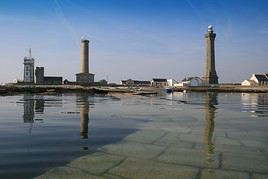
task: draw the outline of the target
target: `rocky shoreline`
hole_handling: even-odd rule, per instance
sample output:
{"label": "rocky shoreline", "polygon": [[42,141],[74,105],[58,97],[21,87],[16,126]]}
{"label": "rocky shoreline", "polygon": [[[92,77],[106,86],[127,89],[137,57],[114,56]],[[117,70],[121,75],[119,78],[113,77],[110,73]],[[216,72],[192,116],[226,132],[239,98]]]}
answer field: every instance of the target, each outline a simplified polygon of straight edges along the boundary
{"label": "rocky shoreline", "polygon": [[125,93],[137,95],[144,95],[157,94],[161,93],[162,89],[158,88],[146,87],[132,87],[112,86],[114,87],[108,86],[91,86],[69,85],[8,85],[6,86],[0,86],[0,95],[10,95],[22,93],[35,93],[47,95],[52,95],[58,93],[71,93],[76,92],[74,93],[85,92],[95,94],[120,93]]}
{"label": "rocky shoreline", "polygon": [[[0,95],[11,95],[21,93],[39,93],[43,94],[52,95],[56,93],[64,93],[81,92],[85,92],[95,94],[118,93],[126,93],[136,95],[147,95],[160,94],[164,92],[164,88],[144,87],[137,87],[115,86],[91,86],[69,85],[7,85],[5,86],[0,86]],[[259,86],[253,87],[244,87],[235,85],[233,86],[222,86],[218,86],[210,87],[183,87],[169,88],[175,92],[226,92],[233,93],[237,92],[242,93],[240,92],[249,93],[268,93],[268,87]]]}

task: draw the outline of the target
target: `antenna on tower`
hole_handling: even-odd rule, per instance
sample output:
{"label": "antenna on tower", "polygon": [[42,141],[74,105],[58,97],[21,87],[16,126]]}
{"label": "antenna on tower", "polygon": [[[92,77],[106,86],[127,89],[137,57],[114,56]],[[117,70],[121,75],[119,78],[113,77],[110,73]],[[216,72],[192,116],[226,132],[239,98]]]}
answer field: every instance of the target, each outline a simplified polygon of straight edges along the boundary
{"label": "antenna on tower", "polygon": [[30,47],[29,50],[29,57],[32,58],[31,49]]}

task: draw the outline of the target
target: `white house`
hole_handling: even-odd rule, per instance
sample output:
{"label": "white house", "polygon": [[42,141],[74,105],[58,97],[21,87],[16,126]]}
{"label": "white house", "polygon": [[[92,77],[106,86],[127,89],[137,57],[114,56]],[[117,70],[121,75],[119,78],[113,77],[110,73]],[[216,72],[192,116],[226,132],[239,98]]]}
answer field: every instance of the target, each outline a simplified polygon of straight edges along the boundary
{"label": "white house", "polygon": [[168,79],[167,82],[168,86],[174,86],[179,83],[175,80],[173,79]]}
{"label": "white house", "polygon": [[252,86],[257,84],[255,81],[251,80],[245,80],[240,84],[243,86]]}
{"label": "white house", "polygon": [[202,84],[202,79],[198,77],[191,77],[187,78],[186,80],[186,78],[182,80],[182,82],[174,86],[202,86],[203,82]]}
{"label": "white house", "polygon": [[240,84],[243,86],[251,86],[258,85],[262,86],[264,85],[268,85],[268,74],[252,74],[251,78],[249,80],[245,80]]}

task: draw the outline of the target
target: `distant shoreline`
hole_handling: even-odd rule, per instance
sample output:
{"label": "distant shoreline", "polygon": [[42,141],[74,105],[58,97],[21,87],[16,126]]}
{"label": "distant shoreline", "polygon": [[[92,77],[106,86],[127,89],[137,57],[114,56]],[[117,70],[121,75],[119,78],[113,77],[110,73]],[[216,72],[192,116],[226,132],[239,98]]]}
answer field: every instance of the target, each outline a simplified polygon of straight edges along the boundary
{"label": "distant shoreline", "polygon": [[[0,86],[0,95],[10,95],[20,93],[26,93],[51,94],[62,93],[81,92],[85,92],[95,94],[118,93],[125,93],[137,95],[141,95],[160,94],[164,92],[164,88],[145,87],[129,86],[91,86],[69,85],[6,85],[4,86]],[[212,87],[208,86],[196,87],[182,87],[170,88],[174,92],[212,92],[243,93],[268,93],[268,86],[260,86],[248,87],[237,85],[219,85]]]}
{"label": "distant shoreline", "polygon": [[221,85],[214,87],[208,87],[210,86],[204,87],[188,87],[174,88],[174,91],[178,91],[195,92],[217,92],[222,93],[220,92],[235,93],[268,93],[268,86],[265,87],[261,86],[248,87],[237,85],[229,86]]}

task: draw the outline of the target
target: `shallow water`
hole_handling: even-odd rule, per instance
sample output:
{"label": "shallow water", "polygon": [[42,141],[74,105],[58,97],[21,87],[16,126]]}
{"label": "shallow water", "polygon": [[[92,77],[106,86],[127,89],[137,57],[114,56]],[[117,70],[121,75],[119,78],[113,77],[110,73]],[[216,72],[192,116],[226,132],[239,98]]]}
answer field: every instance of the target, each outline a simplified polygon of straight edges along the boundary
{"label": "shallow water", "polygon": [[[147,173],[131,174],[131,172],[124,173],[125,169],[134,159],[137,164],[142,161],[151,162],[158,164],[168,164],[168,168],[177,167],[192,167],[189,173],[193,174],[194,178],[211,177],[228,175],[253,177],[266,176],[268,172],[267,148],[268,144],[268,94],[226,93],[175,93],[162,96],[135,96],[119,94],[111,96],[94,95],[83,94],[61,94],[54,96],[49,96],[25,94],[14,96],[0,97],[0,178],[31,178],[42,174],[46,177],[46,172],[55,167],[64,166],[81,156],[98,153],[119,156],[123,158],[118,166],[118,162],[99,173],[89,169],[89,173],[95,176],[109,177],[143,178]],[[151,152],[139,150],[138,145],[142,148],[148,148]],[[191,154],[196,159],[184,157]],[[175,176],[180,176],[177,172]]]}

